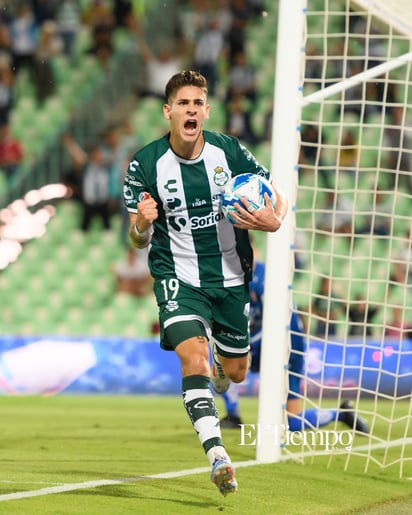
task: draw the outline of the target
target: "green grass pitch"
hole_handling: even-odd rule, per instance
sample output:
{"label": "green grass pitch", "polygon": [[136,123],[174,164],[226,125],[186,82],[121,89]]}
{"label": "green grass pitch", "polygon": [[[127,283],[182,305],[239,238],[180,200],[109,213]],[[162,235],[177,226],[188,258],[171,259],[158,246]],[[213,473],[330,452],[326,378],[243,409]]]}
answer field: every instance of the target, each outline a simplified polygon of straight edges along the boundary
{"label": "green grass pitch", "polygon": [[[215,513],[272,515],[316,514],[393,514],[412,513],[412,480],[399,479],[398,470],[372,468],[365,474],[362,461],[352,456],[350,470],[343,471],[344,456],[336,458],[331,466],[327,467],[327,456],[300,463],[293,461],[262,465],[242,466],[237,469],[239,493],[223,498],[209,479],[208,462],[201,449],[200,444],[187,418],[180,397],[132,396],[60,396],[46,397],[1,397],[0,451],[1,455],[0,496],[0,513],[26,515],[68,514],[95,515],[139,514],[211,514]],[[224,430],[224,439],[233,462],[243,462],[255,459],[255,447],[240,445],[240,431]],[[257,420],[257,398],[241,398],[242,417],[249,422]],[[412,463],[407,461],[405,478],[412,478]],[[170,477],[148,478],[144,476],[171,473]],[[18,498],[24,492],[32,492],[31,497]],[[189,471],[178,478],[178,471]],[[219,408],[223,406],[218,398]]]}

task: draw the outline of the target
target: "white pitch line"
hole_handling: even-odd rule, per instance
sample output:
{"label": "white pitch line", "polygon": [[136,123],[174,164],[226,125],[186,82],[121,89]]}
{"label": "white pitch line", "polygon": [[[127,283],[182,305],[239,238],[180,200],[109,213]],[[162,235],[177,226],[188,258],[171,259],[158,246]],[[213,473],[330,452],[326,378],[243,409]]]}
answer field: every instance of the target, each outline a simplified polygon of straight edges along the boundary
{"label": "white pitch line", "polygon": [[[54,494],[89,488],[94,488],[103,486],[118,485],[126,483],[136,482],[149,479],[167,479],[180,477],[209,472],[211,467],[202,467],[200,468],[189,469],[178,471],[174,471],[150,475],[140,476],[128,478],[124,478],[117,480],[97,480],[78,483],[62,484],[58,486],[47,487],[35,490],[10,493],[0,495],[0,502],[3,501],[17,500],[25,498]],[[240,462],[234,464],[236,468],[249,466],[257,464],[258,462],[254,460]]]}
{"label": "white pitch line", "polygon": [[0,483],[3,484],[17,484],[15,483],[22,484],[41,485],[62,485],[66,483],[59,482],[55,482],[53,483],[45,481],[28,481],[10,480],[6,480],[0,479]]}
{"label": "white pitch line", "polygon": [[65,492],[81,489],[89,488],[93,488],[101,486],[115,485],[124,482],[120,480],[97,480],[95,481],[91,481],[80,483],[65,484],[58,486],[48,487],[36,490],[18,492],[7,494],[0,495],[0,502],[3,501],[15,500],[32,497]]}

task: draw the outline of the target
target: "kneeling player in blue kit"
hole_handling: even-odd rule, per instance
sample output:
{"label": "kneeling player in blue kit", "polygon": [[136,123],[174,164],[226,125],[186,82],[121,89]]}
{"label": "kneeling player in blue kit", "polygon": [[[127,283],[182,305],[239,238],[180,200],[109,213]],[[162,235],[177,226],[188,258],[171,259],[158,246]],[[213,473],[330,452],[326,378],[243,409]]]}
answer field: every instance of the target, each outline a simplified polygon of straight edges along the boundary
{"label": "kneeling player in blue kit", "polygon": [[[289,431],[300,431],[306,429],[316,429],[327,425],[337,419],[360,432],[368,433],[367,423],[355,414],[352,403],[346,400],[340,405],[340,409],[320,409],[314,408],[306,409],[301,413],[300,385],[304,370],[304,355],[306,344],[302,321],[296,312],[292,311],[290,324],[291,344],[291,350],[289,360],[289,389],[287,401],[288,425]],[[251,371],[257,373],[260,369],[260,359],[262,327],[264,278],[265,272],[265,263],[257,261],[254,268],[253,277],[250,283],[250,323]],[[238,384],[231,383],[229,389],[223,395],[227,415],[221,420],[221,428],[238,428],[242,421],[240,416],[239,405]]]}

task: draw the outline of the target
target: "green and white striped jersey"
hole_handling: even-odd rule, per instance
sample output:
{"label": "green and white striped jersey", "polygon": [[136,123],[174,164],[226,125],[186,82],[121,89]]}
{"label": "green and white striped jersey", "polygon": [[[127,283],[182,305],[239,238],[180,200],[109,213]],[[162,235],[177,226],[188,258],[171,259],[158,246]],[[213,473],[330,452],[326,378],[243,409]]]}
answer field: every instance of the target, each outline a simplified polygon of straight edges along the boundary
{"label": "green and white striped jersey", "polygon": [[158,204],[159,217],[154,221],[151,246],[149,252],[149,267],[154,278],[175,277],[181,281],[197,287],[227,287],[240,285],[250,280],[253,267],[253,255],[247,231],[234,228],[224,216],[221,207],[221,193],[224,186],[232,176],[248,172],[261,175],[270,180],[270,174],[236,138],[215,132],[204,131],[205,145],[199,157],[192,160],[183,159],[174,153],[169,144],[168,134],[137,151],[129,165],[124,184],[124,201],[129,212],[137,213],[137,203],[151,195]]}

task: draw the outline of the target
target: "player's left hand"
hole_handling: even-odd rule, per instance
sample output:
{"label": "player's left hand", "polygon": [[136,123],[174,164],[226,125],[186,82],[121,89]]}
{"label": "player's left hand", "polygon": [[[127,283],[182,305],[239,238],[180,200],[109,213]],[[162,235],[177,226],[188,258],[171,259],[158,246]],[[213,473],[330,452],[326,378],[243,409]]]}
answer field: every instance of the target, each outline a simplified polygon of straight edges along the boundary
{"label": "player's left hand", "polygon": [[280,227],[287,213],[288,203],[286,198],[280,190],[274,186],[276,195],[276,206],[274,209],[267,193],[265,193],[265,208],[260,210],[254,210],[253,208],[246,198],[242,198],[240,203],[236,203],[234,204],[238,212],[232,213],[232,217],[235,218],[238,223],[233,226],[239,229],[254,230],[258,230],[268,232],[276,232]]}

